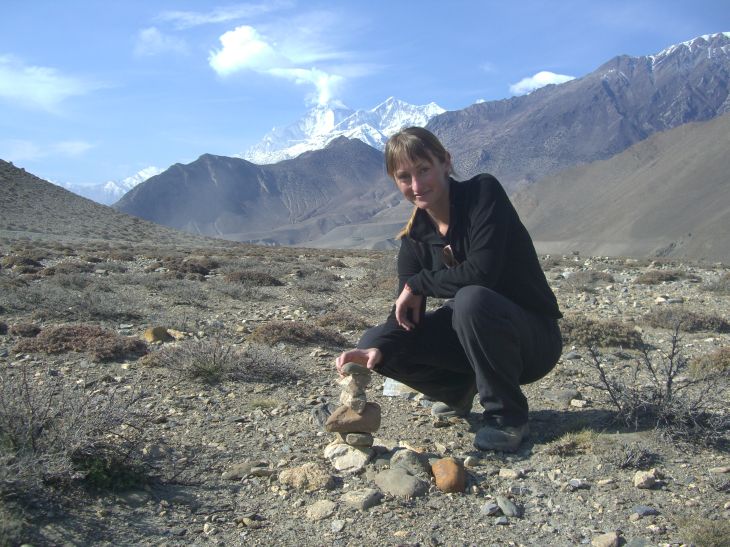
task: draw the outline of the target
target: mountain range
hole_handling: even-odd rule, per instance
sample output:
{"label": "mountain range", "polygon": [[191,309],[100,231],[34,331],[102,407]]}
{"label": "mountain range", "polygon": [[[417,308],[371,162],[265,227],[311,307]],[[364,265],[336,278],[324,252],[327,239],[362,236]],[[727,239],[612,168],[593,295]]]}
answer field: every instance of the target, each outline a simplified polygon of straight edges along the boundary
{"label": "mountain range", "polygon": [[126,193],[149,178],[162,172],[162,170],[154,166],[149,166],[128,177],[120,180],[110,180],[106,182],[97,184],[84,184],[61,183],[59,185],[74,193],[104,205],[110,205],[116,202]]}

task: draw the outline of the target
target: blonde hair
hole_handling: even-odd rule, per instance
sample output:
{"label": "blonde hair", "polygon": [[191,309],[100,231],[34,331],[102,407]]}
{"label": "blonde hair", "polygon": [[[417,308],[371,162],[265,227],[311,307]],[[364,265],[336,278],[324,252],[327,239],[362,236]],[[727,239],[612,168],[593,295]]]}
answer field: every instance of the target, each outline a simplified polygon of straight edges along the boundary
{"label": "blonde hair", "polygon": [[[443,163],[447,163],[449,159],[449,154],[436,136],[424,127],[406,127],[389,138],[385,148],[386,173],[395,180],[395,172],[398,162],[405,159],[414,162],[419,159],[430,161],[434,158]],[[397,238],[401,239],[410,233],[418,208],[415,207],[407,223],[398,233]]]}

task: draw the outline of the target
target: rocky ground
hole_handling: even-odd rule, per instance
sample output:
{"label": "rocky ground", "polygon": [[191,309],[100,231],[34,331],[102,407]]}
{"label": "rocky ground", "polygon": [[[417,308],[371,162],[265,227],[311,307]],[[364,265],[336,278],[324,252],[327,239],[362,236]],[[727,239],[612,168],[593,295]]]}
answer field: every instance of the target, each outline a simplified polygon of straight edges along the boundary
{"label": "rocky ground", "polygon": [[[321,428],[322,414],[338,405],[341,388],[333,366],[336,354],[355,344],[363,329],[384,319],[393,301],[394,253],[241,247],[184,248],[4,239],[0,247],[0,366],[3,382],[0,423],[7,472],[3,475],[1,540],[7,544],[428,545],[728,545],[730,508],[726,425],[700,435],[653,427],[639,416],[638,427],[627,427],[602,389],[587,344],[600,341],[600,370],[628,385],[651,385],[644,369],[632,383],[634,364],[643,356],[635,342],[640,334],[651,362],[660,367],[671,348],[673,328],[660,324],[665,310],[675,310],[695,332],[680,331],[673,362],[689,364],[672,376],[674,386],[688,386],[679,397],[693,400],[705,392],[714,415],[727,416],[727,368],[729,289],[728,266],[616,258],[544,257],[544,267],[565,314],[568,336],[562,360],[549,376],[525,389],[531,402],[530,439],[514,454],[480,452],[471,445],[480,420],[477,405],[467,419],[433,421],[426,401],[411,392],[393,394],[376,375],[367,389],[367,399],[383,409],[370,460],[352,471],[338,471],[323,453],[334,436]],[[15,403],[24,373],[30,391],[48,385],[106,408],[129,409],[130,424],[118,422],[95,439],[129,447],[127,459],[112,464],[135,472],[71,463],[62,480],[50,481],[33,457],[21,474],[8,437]],[[110,355],[91,343],[70,352],[48,333],[63,325],[100,326],[120,340],[145,340]],[[431,464],[450,456],[466,473],[465,492],[443,493],[430,474]],[[425,481],[409,492],[382,472],[398,467]],[[699,362],[725,371],[702,384]]]}

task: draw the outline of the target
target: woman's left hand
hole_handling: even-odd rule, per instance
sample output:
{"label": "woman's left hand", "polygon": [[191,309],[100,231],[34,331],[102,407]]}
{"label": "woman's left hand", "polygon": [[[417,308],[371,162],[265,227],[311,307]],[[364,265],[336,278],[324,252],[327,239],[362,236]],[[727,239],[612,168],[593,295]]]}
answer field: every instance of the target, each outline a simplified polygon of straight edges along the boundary
{"label": "woman's left hand", "polygon": [[395,306],[395,317],[399,325],[407,331],[413,330],[420,320],[420,312],[423,299],[422,295],[413,294],[406,285],[396,301]]}

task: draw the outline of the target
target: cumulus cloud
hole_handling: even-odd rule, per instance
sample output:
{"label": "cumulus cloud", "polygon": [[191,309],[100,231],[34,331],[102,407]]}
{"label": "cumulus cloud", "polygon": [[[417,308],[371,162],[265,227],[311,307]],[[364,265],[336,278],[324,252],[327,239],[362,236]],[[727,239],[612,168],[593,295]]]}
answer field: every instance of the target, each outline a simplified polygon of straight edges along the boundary
{"label": "cumulus cloud", "polygon": [[177,37],[164,34],[154,26],[140,30],[137,34],[134,51],[135,55],[140,56],[153,56],[166,53],[186,53],[187,47],[185,41]]}
{"label": "cumulus cloud", "polygon": [[61,141],[42,146],[28,140],[10,139],[0,141],[0,157],[17,163],[37,160],[48,157],[78,157],[94,147],[93,144],[83,141],[77,140]]}
{"label": "cumulus cloud", "polygon": [[160,20],[170,22],[178,28],[188,28],[208,24],[222,23],[230,21],[255,17],[291,6],[293,2],[286,0],[282,0],[276,1],[270,0],[266,2],[236,5],[218,8],[208,12],[180,11],[169,11],[162,13],[159,17]]}
{"label": "cumulus cloud", "polygon": [[6,55],[0,57],[0,98],[12,102],[28,107],[51,111],[57,111],[61,103],[71,97],[83,95],[102,87],[98,84],[62,74],[56,69],[47,67],[27,65],[14,57]]}
{"label": "cumulus cloud", "polygon": [[[325,104],[335,97],[337,88],[344,80],[343,76],[331,73],[320,68],[306,68],[301,66],[305,62],[310,63],[316,61],[335,58],[337,54],[302,43],[301,48],[292,48],[290,41],[285,48],[278,47],[276,42],[267,39],[251,26],[243,25],[225,33],[220,37],[221,47],[209,54],[209,64],[220,76],[228,76],[236,72],[248,70],[289,80],[299,84],[310,84],[316,89],[316,101],[320,104]],[[289,55],[284,51],[292,51]]]}
{"label": "cumulus cloud", "polygon": [[547,71],[541,71],[530,77],[525,78],[510,86],[510,92],[516,95],[523,95],[550,84],[561,84],[576,78],[573,76],[557,74]]}

